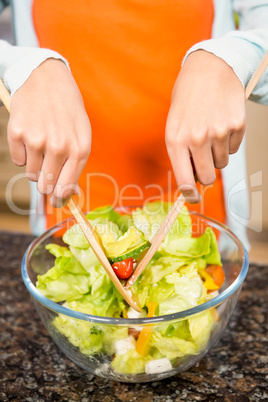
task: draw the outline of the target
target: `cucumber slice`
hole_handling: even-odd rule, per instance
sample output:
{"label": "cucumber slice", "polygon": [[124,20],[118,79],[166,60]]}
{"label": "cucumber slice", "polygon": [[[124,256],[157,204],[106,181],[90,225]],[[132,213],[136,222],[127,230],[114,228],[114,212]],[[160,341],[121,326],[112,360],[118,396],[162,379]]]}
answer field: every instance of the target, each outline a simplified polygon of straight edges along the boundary
{"label": "cucumber slice", "polygon": [[116,262],[124,260],[128,258],[132,258],[137,259],[140,255],[146,248],[150,247],[150,242],[148,241],[146,241],[141,244],[139,244],[139,245],[127,250],[126,252],[121,255],[117,256],[118,257],[109,258],[109,262],[112,264]]}

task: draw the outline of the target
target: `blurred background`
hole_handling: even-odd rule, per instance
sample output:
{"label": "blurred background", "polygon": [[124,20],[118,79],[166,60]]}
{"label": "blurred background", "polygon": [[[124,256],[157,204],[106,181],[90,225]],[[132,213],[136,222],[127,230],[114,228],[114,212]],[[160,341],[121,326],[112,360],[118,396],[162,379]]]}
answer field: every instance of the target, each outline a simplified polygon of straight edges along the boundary
{"label": "blurred background", "polygon": [[[252,227],[259,227],[258,231],[252,230],[248,231],[252,246],[251,255],[252,260],[259,261],[268,260],[268,201],[268,165],[268,107],[251,102],[247,102],[246,108],[247,114],[247,134],[246,138],[248,178],[249,184],[251,177],[262,172],[262,184],[249,189],[252,194],[258,191],[262,193],[262,209],[261,213],[252,216]],[[8,113],[4,107],[0,107],[0,230],[5,230],[30,233],[30,229],[28,221],[28,216],[19,215],[11,211],[6,202],[6,196],[5,196],[7,185],[14,176],[18,174],[23,174],[25,168],[19,168],[13,165],[9,153],[6,135],[6,129],[8,121]],[[28,181],[24,178],[19,180],[13,187],[12,197],[16,206],[22,209],[28,209],[30,201],[30,190]],[[13,43],[13,38],[10,23],[10,11],[7,7],[0,15],[0,38]]]}

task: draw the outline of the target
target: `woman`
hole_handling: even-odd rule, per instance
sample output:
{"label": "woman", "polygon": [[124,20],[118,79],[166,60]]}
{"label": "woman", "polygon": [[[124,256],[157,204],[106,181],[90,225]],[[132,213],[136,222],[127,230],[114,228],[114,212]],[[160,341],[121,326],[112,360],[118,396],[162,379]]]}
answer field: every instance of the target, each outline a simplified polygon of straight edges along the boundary
{"label": "woman", "polygon": [[[228,164],[229,154],[237,152],[245,132],[245,113],[244,88],[268,46],[268,2],[261,0],[228,0],[154,1],[79,1],[79,9],[74,1],[12,0],[17,48],[1,43],[0,75],[11,92],[12,98],[8,137],[12,159],[16,165],[25,165],[29,179],[37,184],[38,191],[45,196],[46,227],[63,218],[62,210],[56,210],[49,205],[47,196],[52,193],[51,204],[59,207],[77,188],[78,178],[84,210],[105,204],[127,205],[140,204],[151,199],[160,198],[173,201],[178,187],[191,204],[201,200],[195,185],[192,163],[199,181],[207,187],[199,189],[202,196],[200,211],[227,223],[245,243],[245,227],[231,217],[230,208],[237,209],[237,200],[227,207],[228,194],[232,186],[246,177],[245,162],[242,149],[227,168],[215,174],[215,168],[222,169]],[[266,72],[253,92],[252,99],[268,105],[268,80]],[[246,198],[238,201],[242,217],[247,215],[248,203]],[[235,30],[234,11],[239,15],[239,31]],[[45,228],[40,224],[34,223],[36,234]],[[91,145],[91,131],[88,116],[92,127],[92,151],[89,157]],[[180,71],[181,64],[187,52],[187,58]],[[42,49],[32,48],[38,43]],[[71,72],[67,68],[67,59]]]}

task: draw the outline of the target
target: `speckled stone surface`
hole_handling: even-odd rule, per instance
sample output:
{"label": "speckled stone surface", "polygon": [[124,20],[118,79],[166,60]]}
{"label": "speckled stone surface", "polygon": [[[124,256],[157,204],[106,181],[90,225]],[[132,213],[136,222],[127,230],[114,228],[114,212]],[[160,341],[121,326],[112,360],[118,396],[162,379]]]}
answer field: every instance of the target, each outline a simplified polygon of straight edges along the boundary
{"label": "speckled stone surface", "polygon": [[35,310],[21,278],[20,265],[23,254],[33,237],[0,231],[0,401],[84,401],[109,402],[122,401],[165,402],[180,401],[232,401],[239,402],[268,400],[268,340],[267,321],[268,267],[251,265],[237,306],[229,324],[220,341],[203,360],[186,372],[168,379],[157,382],[144,384],[128,384],[110,381],[90,375],[78,367],[63,355],[52,341]]}

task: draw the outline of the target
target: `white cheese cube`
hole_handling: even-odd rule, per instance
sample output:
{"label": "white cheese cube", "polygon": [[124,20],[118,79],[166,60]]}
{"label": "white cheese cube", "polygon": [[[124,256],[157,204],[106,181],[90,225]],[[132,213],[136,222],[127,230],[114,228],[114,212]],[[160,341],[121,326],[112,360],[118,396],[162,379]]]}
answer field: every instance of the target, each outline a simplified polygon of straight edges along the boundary
{"label": "white cheese cube", "polygon": [[131,335],[124,339],[119,340],[115,342],[115,344],[116,354],[121,355],[127,353],[129,350],[134,349],[135,349],[135,338]]}
{"label": "white cheese cube", "polygon": [[127,312],[127,314],[128,318],[133,319],[143,318],[146,317],[146,313],[143,309],[141,312],[138,312],[131,307],[130,307]]}
{"label": "white cheese cube", "polygon": [[168,371],[172,369],[172,365],[169,359],[167,358],[163,358],[161,359],[153,360],[147,363],[145,367],[145,370],[146,374],[151,374],[162,373]]}

